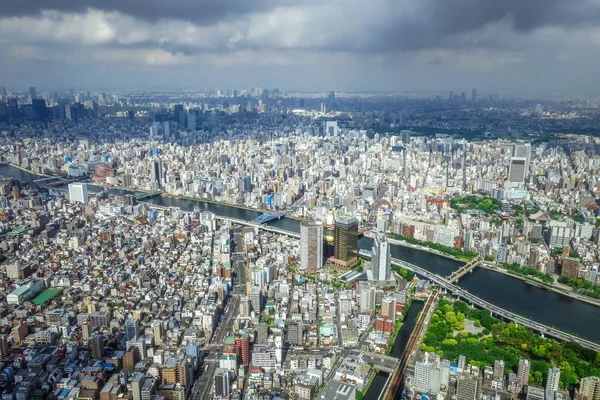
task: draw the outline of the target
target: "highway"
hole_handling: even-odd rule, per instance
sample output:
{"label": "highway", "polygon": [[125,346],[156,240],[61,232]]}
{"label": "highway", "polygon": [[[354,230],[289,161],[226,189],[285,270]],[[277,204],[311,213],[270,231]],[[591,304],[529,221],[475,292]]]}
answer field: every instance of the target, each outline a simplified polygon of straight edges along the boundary
{"label": "highway", "polygon": [[[565,341],[571,341],[596,351],[600,351],[600,345],[591,341],[579,337],[539,323],[496,306],[493,304],[481,299],[449,281],[444,277],[432,273],[422,268],[399,259],[392,258],[392,264],[406,268],[431,281],[440,287],[458,297],[471,303],[471,304],[490,311],[495,315],[514,322],[536,331],[545,336],[550,336]],[[370,257],[372,252],[364,250],[360,250],[360,255]]]}
{"label": "highway", "polygon": [[[416,265],[394,258],[393,257],[392,263],[408,269],[433,282],[442,288],[456,296],[482,308],[490,311],[495,315],[522,325],[534,330],[545,336],[550,336],[565,341],[572,341],[596,351],[600,351],[600,345],[591,341],[536,322],[522,316],[517,315],[511,312],[479,298],[451,282],[446,278],[430,272]],[[247,226],[254,226],[264,230],[296,238],[301,236],[297,233],[288,231],[281,229],[233,218],[218,218]],[[372,252],[365,250],[360,250],[359,255],[370,257]]]}

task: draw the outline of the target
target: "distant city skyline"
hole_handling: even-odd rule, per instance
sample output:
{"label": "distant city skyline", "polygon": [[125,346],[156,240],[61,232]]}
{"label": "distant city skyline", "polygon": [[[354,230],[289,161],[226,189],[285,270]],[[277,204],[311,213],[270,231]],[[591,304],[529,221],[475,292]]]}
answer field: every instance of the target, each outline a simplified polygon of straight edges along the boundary
{"label": "distant city skyline", "polygon": [[201,88],[207,85],[286,87],[292,90],[316,90],[322,88],[351,91],[384,90],[409,92],[440,91],[477,88],[479,92],[496,92],[567,96],[595,96],[600,90],[595,61],[600,37],[600,5],[596,2],[578,0],[566,3],[558,0],[504,1],[457,0],[450,3],[439,0],[403,0],[399,3],[383,0],[372,2],[332,0],[325,2],[274,0],[263,2],[232,1],[224,3],[213,0],[192,3],[182,0],[168,2],[128,0],[123,2],[88,0],[81,2],[2,2],[3,15],[0,19],[2,84],[19,86],[92,87],[143,89],[150,88]]}

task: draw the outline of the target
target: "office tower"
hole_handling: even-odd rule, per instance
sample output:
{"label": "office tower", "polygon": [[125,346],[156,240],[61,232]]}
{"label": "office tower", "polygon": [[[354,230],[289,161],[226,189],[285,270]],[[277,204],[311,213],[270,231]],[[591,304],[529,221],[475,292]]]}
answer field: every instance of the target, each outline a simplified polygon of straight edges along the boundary
{"label": "office tower", "polygon": [[184,110],[184,106],[181,104],[176,104],[173,109],[174,113],[174,118],[176,121],[180,121],[181,115],[185,115]]}
{"label": "office tower", "polygon": [[222,368],[217,368],[215,372],[214,378],[214,382],[215,398],[229,398],[230,394],[230,381],[229,370]]}
{"label": "office tower", "polygon": [[145,378],[144,374],[139,372],[137,373],[136,373],[132,381],[132,394],[133,400],[140,400],[142,399],[141,394],[142,385],[144,384]]}
{"label": "office tower", "polygon": [[505,369],[503,360],[496,360],[494,364],[493,375],[493,380],[501,382],[505,381],[504,380],[504,369]]}
{"label": "office tower", "polygon": [[252,188],[252,181],[250,176],[245,176],[238,179],[238,190],[241,192],[251,192]]}
{"label": "office tower", "polygon": [[90,342],[92,354],[92,358],[98,360],[102,359],[104,352],[105,340],[103,335],[98,334],[93,337]]}
{"label": "office tower", "polygon": [[402,130],[401,133],[401,138],[402,142],[405,146],[410,144],[411,132],[410,130]]}
{"label": "office tower", "polygon": [[582,399],[587,400],[600,400],[600,377],[591,376],[593,377],[586,377],[581,379],[580,382],[579,395]]}
{"label": "office tower", "polygon": [[321,270],[323,261],[323,228],[320,223],[313,221],[304,221],[301,223],[300,242],[300,266],[301,270],[313,273]]}
{"label": "office tower", "polygon": [[391,250],[385,233],[377,233],[374,240],[372,250],[371,264],[373,280],[376,281],[388,281],[391,277]]}
{"label": "office tower", "polygon": [[345,268],[353,267],[358,262],[358,219],[351,217],[346,217],[340,216],[335,219],[334,234],[334,257],[332,257],[331,262],[334,266]]}
{"label": "office tower", "polygon": [[546,390],[547,396],[552,395],[559,390],[560,375],[561,371],[559,367],[549,367],[548,374],[546,382]]}
{"label": "office tower", "polygon": [[29,91],[31,99],[37,99],[37,95],[36,88],[34,87],[29,87]]}
{"label": "office tower", "polygon": [[68,185],[69,191],[69,197],[71,202],[87,203],[89,199],[88,194],[88,189],[86,183],[72,183]]}
{"label": "office tower", "polygon": [[197,117],[195,113],[188,113],[187,116],[187,127],[191,132],[195,132],[197,127]]}
{"label": "office tower", "polygon": [[531,145],[529,144],[518,144],[514,146],[512,156],[515,157],[524,158],[528,161],[530,160],[531,156]]}
{"label": "office tower", "polygon": [[32,107],[35,119],[40,121],[46,119],[48,115],[48,110],[46,105],[46,101],[43,99],[33,99],[32,102]]}
{"label": "office tower", "polygon": [[156,159],[152,160],[149,167],[150,171],[151,180],[156,182],[159,189],[162,185],[163,179],[162,175],[163,173],[163,167],[162,162],[163,161],[158,158],[154,158]]}
{"label": "office tower", "polygon": [[250,362],[250,357],[249,346],[250,342],[249,335],[245,333],[240,334],[242,335],[236,336],[235,340],[235,344],[236,354],[239,361],[240,359],[243,365],[248,366]]}
{"label": "office tower", "polygon": [[287,340],[290,345],[297,346],[303,346],[303,325],[300,321],[295,323],[291,323],[288,325]]}
{"label": "office tower", "polygon": [[523,183],[525,179],[526,175],[526,167],[527,159],[522,157],[512,157],[510,162],[509,177],[508,181],[515,183]]}
{"label": "office tower", "polygon": [[261,344],[265,345],[268,343],[269,329],[268,325],[264,323],[259,323],[256,329],[257,333],[256,338],[256,344]]}
{"label": "office tower", "polygon": [[477,400],[477,396],[479,389],[479,381],[478,377],[470,374],[462,373],[457,377],[457,385],[456,396],[457,400]]}
{"label": "office tower", "polygon": [[472,88],[471,99],[473,102],[477,101],[477,89],[473,89]]}
{"label": "office tower", "polygon": [[257,286],[253,286],[250,293],[248,297],[250,301],[251,307],[254,312],[258,314],[262,311],[262,304],[263,300],[262,296],[262,292],[261,288]]}
{"label": "office tower", "polygon": [[7,334],[4,334],[0,335],[0,360],[6,360],[9,354],[8,336]]}
{"label": "office tower", "polygon": [[154,341],[157,346],[162,346],[163,344],[164,330],[164,326],[161,320],[155,320],[153,323],[152,327],[153,329]]}
{"label": "office tower", "polygon": [[530,364],[529,360],[525,359],[520,359],[519,361],[517,373],[516,389],[519,394],[522,391],[523,387],[528,384],[530,369]]}
{"label": "office tower", "polygon": [[136,340],[140,333],[140,324],[138,319],[136,318],[128,318],[126,321],[126,335],[127,341],[131,341]]}

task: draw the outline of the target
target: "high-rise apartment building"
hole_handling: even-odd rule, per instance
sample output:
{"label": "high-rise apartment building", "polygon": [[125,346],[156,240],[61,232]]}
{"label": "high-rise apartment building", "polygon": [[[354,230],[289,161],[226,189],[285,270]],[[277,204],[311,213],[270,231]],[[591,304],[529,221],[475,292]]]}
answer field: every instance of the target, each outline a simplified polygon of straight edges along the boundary
{"label": "high-rise apartment building", "polygon": [[235,343],[236,353],[239,361],[240,359],[243,365],[248,366],[250,362],[250,353],[249,346],[250,342],[248,334],[244,333],[240,335],[235,337]]}
{"label": "high-rise apartment building", "polygon": [[104,353],[105,339],[103,335],[98,334],[93,337],[90,341],[90,345],[93,359],[98,360],[102,359]]}
{"label": "high-rise apartment building", "polygon": [[546,383],[546,388],[547,398],[550,394],[552,397],[554,393],[557,392],[559,388],[560,376],[561,371],[560,368],[554,366],[549,368]]}
{"label": "high-rise apartment building", "polygon": [[152,325],[153,333],[154,337],[154,341],[157,346],[163,346],[164,328],[163,322],[159,320],[155,320]]}
{"label": "high-rise apartment building", "polygon": [[140,333],[140,326],[139,319],[135,318],[128,318],[125,324],[127,341],[131,341],[137,339]]}
{"label": "high-rise apartment building", "polygon": [[161,376],[167,384],[180,384],[183,388],[187,389],[190,382],[190,372],[189,365],[186,359],[182,357],[170,357],[165,364],[161,370]]}
{"label": "high-rise apartment building", "polygon": [[477,394],[480,389],[479,387],[480,383],[478,377],[471,374],[462,373],[457,376],[457,385],[456,396],[457,400],[477,400]]}
{"label": "high-rise apartment building", "polygon": [[4,360],[8,358],[9,352],[8,336],[7,334],[4,334],[0,335],[0,360]]}
{"label": "high-rise apartment building", "polygon": [[72,183],[68,185],[69,191],[69,198],[71,202],[87,203],[89,199],[88,192],[87,183]]}
{"label": "high-rise apartment building", "polygon": [[131,384],[132,390],[132,394],[133,400],[141,400],[141,389],[145,379],[145,377],[143,373],[138,372],[134,376]]}
{"label": "high-rise apartment building", "polygon": [[334,234],[334,257],[332,257],[331,262],[335,266],[345,268],[349,268],[355,265],[358,260],[358,222],[357,218],[340,216],[335,219]]}
{"label": "high-rise apartment building", "polygon": [[505,368],[504,361],[502,360],[496,360],[494,363],[493,376],[493,380],[500,382],[504,381]]}
{"label": "high-rise apartment building", "polygon": [[530,361],[526,359],[520,359],[519,361],[517,373],[516,390],[520,393],[524,386],[528,384],[530,369]]}
{"label": "high-rise apartment building", "polygon": [[579,395],[582,399],[587,400],[600,400],[600,377],[591,376],[593,377],[586,377],[581,379],[580,382]]}
{"label": "high-rise apartment building", "polygon": [[304,221],[301,223],[300,242],[300,266],[301,270],[313,273],[321,270],[323,262],[323,228],[321,224],[314,221]]}
{"label": "high-rise apartment building", "polygon": [[390,320],[395,321],[396,315],[396,299],[393,297],[385,297],[382,299],[381,306],[381,315],[382,317],[386,317]]}
{"label": "high-rise apartment building", "polygon": [[371,264],[373,280],[378,281],[388,281],[391,277],[391,252],[389,243],[385,234],[383,233],[377,233],[373,242]]}

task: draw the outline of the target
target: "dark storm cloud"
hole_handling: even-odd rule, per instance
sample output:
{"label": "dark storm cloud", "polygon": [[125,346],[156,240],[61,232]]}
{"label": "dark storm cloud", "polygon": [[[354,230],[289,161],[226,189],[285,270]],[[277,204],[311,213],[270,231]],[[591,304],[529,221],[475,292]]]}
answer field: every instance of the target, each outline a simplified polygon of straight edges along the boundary
{"label": "dark storm cloud", "polygon": [[45,11],[73,12],[78,13],[84,12],[90,8],[110,12],[115,11],[130,15],[137,18],[149,21],[154,21],[166,18],[184,20],[200,25],[210,25],[217,22],[257,12],[267,11],[279,6],[289,5],[292,1],[262,0],[258,1],[242,0],[0,0],[0,17],[36,16]]}
{"label": "dark storm cloud", "polygon": [[506,43],[506,37],[502,36],[485,37],[478,35],[485,28],[493,24],[504,23],[514,33],[520,34],[527,33],[539,28],[548,27],[576,28],[600,25],[600,3],[595,0],[427,0],[421,0],[417,11],[410,15],[402,15],[384,26],[374,36],[372,41],[374,50],[389,50],[394,51],[417,50],[432,48],[467,48],[471,47],[506,48],[515,43]]}

